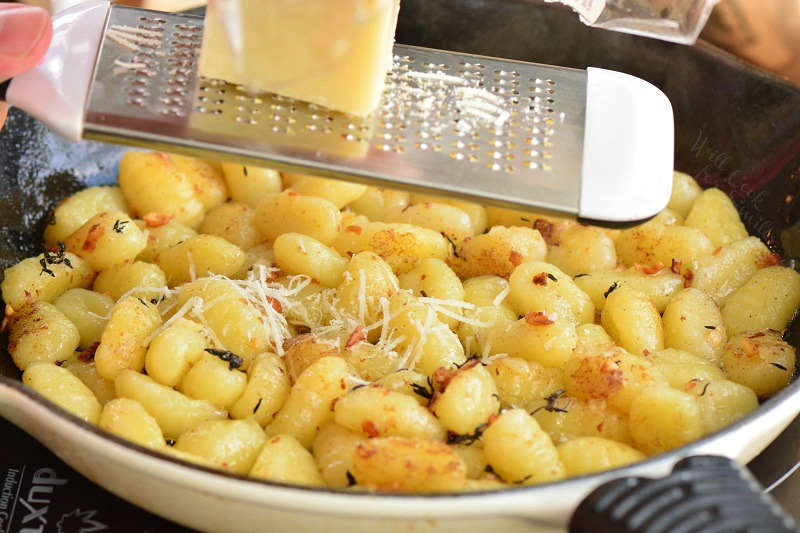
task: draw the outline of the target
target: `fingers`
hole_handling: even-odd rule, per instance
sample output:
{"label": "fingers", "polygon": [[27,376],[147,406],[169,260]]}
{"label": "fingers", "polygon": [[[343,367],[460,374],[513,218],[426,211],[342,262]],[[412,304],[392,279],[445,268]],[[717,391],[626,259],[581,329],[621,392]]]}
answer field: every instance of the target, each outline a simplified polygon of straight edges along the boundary
{"label": "fingers", "polygon": [[40,62],[47,50],[52,36],[52,24],[48,13],[45,9],[20,4],[0,3],[0,82],[28,70]]}

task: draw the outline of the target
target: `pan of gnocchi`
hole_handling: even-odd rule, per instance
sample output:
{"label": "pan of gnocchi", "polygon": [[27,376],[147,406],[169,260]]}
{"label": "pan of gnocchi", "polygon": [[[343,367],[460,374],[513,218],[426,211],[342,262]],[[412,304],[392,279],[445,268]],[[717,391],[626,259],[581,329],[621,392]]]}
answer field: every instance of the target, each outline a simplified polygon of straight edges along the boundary
{"label": "pan of gnocchi", "polygon": [[655,218],[634,228],[608,229],[554,216],[159,152],[130,151],[100,144],[67,145],[18,112],[0,137],[5,156],[2,301],[5,305],[0,411],[89,478],[127,500],[183,524],[206,531],[251,531],[257,528],[320,530],[559,530],[577,504],[598,484],[627,475],[665,475],[678,459],[697,454],[725,455],[745,464],[765,447],[800,413],[792,320],[800,304],[800,273],[769,231],[748,231],[737,205],[720,187],[701,187],[691,175],[676,171],[669,205]]}

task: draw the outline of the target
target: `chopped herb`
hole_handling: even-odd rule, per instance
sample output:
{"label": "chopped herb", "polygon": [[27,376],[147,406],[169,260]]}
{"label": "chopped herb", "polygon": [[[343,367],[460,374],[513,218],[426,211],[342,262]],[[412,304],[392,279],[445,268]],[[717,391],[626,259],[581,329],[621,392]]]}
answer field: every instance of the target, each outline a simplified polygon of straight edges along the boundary
{"label": "chopped herb", "polygon": [[587,273],[582,273],[577,275],[572,279],[577,279],[583,277],[589,276],[591,274]]}
{"label": "chopped herb", "polygon": [[473,355],[462,363],[461,364],[455,363],[454,364],[459,370],[465,367],[469,364],[469,368],[476,365],[479,359],[477,355]]}
{"label": "chopped herb", "polygon": [[499,394],[495,393],[494,392],[491,396],[495,397],[499,402],[500,400]]}
{"label": "chopped herb", "polygon": [[223,350],[219,350],[211,348],[207,348],[205,351],[229,363],[229,370],[234,370],[239,368],[243,363],[243,359],[239,356],[229,351]]}
{"label": "chopped herb", "polygon": [[487,464],[484,470],[487,473],[494,473],[492,466]]}
{"label": "chopped herb", "polygon": [[427,387],[414,383],[410,385],[414,393],[424,398],[430,402],[433,398],[434,394],[434,389],[433,384],[430,377],[426,377]]}
{"label": "chopped herb", "polygon": [[561,396],[565,393],[565,389],[559,389],[547,397],[543,398],[547,403],[543,406],[536,409],[529,414],[533,415],[543,409],[549,412],[554,412],[567,413],[568,411],[567,407],[561,408],[556,406],[556,403]]}
{"label": "chopped herb", "polygon": [[366,384],[359,384],[355,386],[351,389],[351,392],[367,386]]}
{"label": "chopped herb", "polygon": [[346,475],[348,482],[348,486],[353,486],[357,484],[357,482],[355,478],[352,473],[348,470],[346,471]]}
{"label": "chopped herb", "polygon": [[55,364],[60,367],[61,366],[67,361],[65,360],[58,360],[60,361],[56,361]]}
{"label": "chopped herb", "polygon": [[113,228],[111,229],[117,233],[123,233],[126,225],[130,222],[129,221],[118,219],[117,219],[114,224]]}
{"label": "chopped herb", "polygon": [[707,325],[706,324],[705,329],[714,330],[716,329],[716,326],[711,325]]}
{"label": "chopped herb", "polygon": [[247,178],[248,174],[248,170],[246,166],[243,166],[243,173]]}
{"label": "chopped herb", "polygon": [[604,297],[606,298],[615,290],[619,287],[618,282],[614,282],[608,289],[608,290],[604,292]]}
{"label": "chopped herb", "polygon": [[780,369],[784,371],[788,371],[787,367],[779,363],[775,362],[771,362],[770,364],[775,367]]}
{"label": "chopped herb", "polygon": [[47,264],[45,258],[41,258],[39,262],[41,266],[42,270],[41,269],[40,275],[44,274],[48,274],[53,277],[56,277],[54,272],[47,267]]}
{"label": "chopped herb", "polygon": [[138,300],[143,306],[148,307],[148,305],[146,301],[142,298],[141,297],[137,297]]}
{"label": "chopped herb", "polygon": [[524,217],[520,217],[520,220],[527,222],[532,222],[531,219]]}
{"label": "chopped herb", "polygon": [[44,258],[47,264],[59,264],[63,263],[70,268],[73,268],[68,258],[65,257],[66,248],[64,243],[59,241],[57,244],[58,248],[58,252],[50,252],[49,250],[45,250],[44,254]]}
{"label": "chopped herb", "polygon": [[174,439],[167,439],[166,442],[167,445],[170,446],[174,446],[176,442]]}
{"label": "chopped herb", "polygon": [[452,246],[453,252],[454,257],[458,258],[460,257],[457,252],[457,247],[453,240],[445,233],[441,231],[441,234],[449,243]]}
{"label": "chopped herb", "polygon": [[263,396],[262,398],[259,398],[258,402],[257,402],[252,411],[253,414],[255,414],[261,405],[263,400]]}
{"label": "chopped herb", "polygon": [[704,387],[700,395],[700,396],[704,396],[710,384],[710,382],[707,382]]}
{"label": "chopped herb", "polygon": [[521,484],[524,483],[532,477],[532,474],[530,474],[517,481],[513,482],[513,483],[517,484]]}
{"label": "chopped herb", "polygon": [[547,273],[547,277],[554,282],[557,282],[558,280],[553,274],[549,273]]}
{"label": "chopped herb", "polygon": [[488,426],[488,422],[478,425],[475,429],[473,433],[465,435],[458,435],[452,433],[448,434],[447,444],[461,444],[469,446],[480,439],[483,433]]}
{"label": "chopped herb", "polygon": [[151,304],[154,305],[158,304],[159,303],[159,299],[157,298],[152,298],[150,301]]}

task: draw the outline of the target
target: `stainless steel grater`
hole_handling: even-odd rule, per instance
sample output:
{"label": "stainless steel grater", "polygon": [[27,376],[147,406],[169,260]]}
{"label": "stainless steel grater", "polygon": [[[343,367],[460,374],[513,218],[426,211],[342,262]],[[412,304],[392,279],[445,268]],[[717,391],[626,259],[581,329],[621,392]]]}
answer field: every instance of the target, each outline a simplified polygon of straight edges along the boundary
{"label": "stainless steel grater", "polygon": [[[643,81],[623,74],[598,69],[578,70],[398,45],[394,49],[394,60],[380,108],[365,120],[273,94],[251,95],[238,86],[197,76],[197,59],[202,41],[203,19],[192,15],[162,13],[92,1],[73,10],[88,21],[88,8],[98,29],[96,60],[91,62],[78,137],[164,150],[392,187],[453,195],[500,205],[550,211],[606,221],[636,221],[653,215],[667,204],[671,188],[673,138],[671,106],[662,92]],[[7,99],[47,122],[40,109],[30,109],[31,84],[42,83],[33,72],[13,80]],[[56,19],[54,48],[60,33],[76,32],[75,20],[60,22]],[[74,124],[60,130],[74,137]],[[51,48],[45,68],[53,53],[75,53]],[[61,57],[62,69],[70,63]]]}

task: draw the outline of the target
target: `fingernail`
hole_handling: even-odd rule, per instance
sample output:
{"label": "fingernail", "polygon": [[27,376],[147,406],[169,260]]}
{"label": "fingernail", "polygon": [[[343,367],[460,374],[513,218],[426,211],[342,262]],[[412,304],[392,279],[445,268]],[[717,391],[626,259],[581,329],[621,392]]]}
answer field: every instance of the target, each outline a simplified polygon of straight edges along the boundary
{"label": "fingernail", "polygon": [[18,61],[23,59],[33,51],[36,46],[48,32],[51,24],[50,16],[46,10],[36,7],[22,6],[16,8],[0,10],[0,55],[6,59]]}

